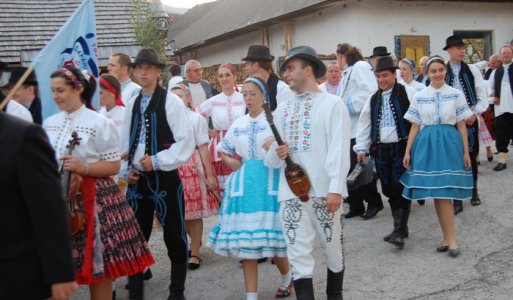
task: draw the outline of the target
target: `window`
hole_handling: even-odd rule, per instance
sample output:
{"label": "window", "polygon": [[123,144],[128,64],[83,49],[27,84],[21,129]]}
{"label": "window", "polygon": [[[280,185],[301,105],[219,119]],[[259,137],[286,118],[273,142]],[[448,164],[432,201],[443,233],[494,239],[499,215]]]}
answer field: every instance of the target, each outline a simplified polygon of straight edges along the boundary
{"label": "window", "polygon": [[464,59],[465,63],[475,63],[481,61],[486,60],[493,54],[492,43],[492,31],[456,31],[455,29],[454,34],[460,36],[464,41],[466,45],[466,55]]}

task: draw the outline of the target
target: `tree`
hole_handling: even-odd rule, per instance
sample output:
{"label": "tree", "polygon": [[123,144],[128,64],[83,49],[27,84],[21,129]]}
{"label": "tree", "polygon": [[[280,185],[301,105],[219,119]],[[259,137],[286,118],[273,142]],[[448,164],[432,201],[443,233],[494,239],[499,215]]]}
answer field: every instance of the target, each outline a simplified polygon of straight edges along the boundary
{"label": "tree", "polygon": [[167,32],[167,25],[163,24],[157,11],[156,12],[148,0],[132,0],[133,6],[131,13],[132,21],[134,26],[136,39],[139,44],[143,47],[147,47],[155,49],[159,53],[162,63],[167,64],[167,59],[165,51],[165,40]]}

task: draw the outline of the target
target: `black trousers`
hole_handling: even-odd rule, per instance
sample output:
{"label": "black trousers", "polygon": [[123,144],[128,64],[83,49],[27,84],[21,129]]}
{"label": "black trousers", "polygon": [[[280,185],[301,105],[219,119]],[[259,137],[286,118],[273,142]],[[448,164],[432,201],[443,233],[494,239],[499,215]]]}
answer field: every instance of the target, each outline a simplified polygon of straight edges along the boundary
{"label": "black trousers", "polygon": [[496,117],[495,116],[496,138],[496,147],[498,152],[508,153],[508,149],[509,143],[513,136],[512,130],[513,130],[513,113],[504,113]]}
{"label": "black trousers", "polygon": [[[349,196],[346,201],[349,205],[351,211],[365,211],[364,200],[368,202],[368,207],[381,208],[383,207],[381,196],[377,190],[377,180],[375,180],[367,185],[366,185],[354,190],[349,191]],[[349,173],[354,169],[357,163],[357,155],[352,149],[355,144],[355,139],[351,139],[350,150],[350,155],[351,165]]]}
{"label": "black trousers", "polygon": [[184,202],[182,185],[176,170],[168,172],[157,171],[155,172],[141,172],[139,182],[135,185],[128,185],[127,198],[130,202],[145,238],[149,241],[152,230],[155,211],[157,216],[163,227],[163,236],[170,260],[174,264],[186,264],[188,259],[188,247],[184,221]]}
{"label": "black trousers", "polygon": [[478,177],[478,171],[477,158],[479,154],[479,134],[478,121],[477,118],[473,125],[469,126],[467,125],[468,144],[469,150],[469,154],[471,162],[473,178],[474,182],[474,188],[476,188],[477,181]]}
{"label": "black trousers", "polygon": [[405,140],[397,143],[383,143],[377,144],[376,151],[374,158],[375,165],[378,176],[382,185],[382,191],[385,196],[389,198],[389,203],[392,209],[402,208],[407,209],[412,202],[402,197],[403,187],[399,180],[405,171],[403,164],[403,160],[407,142]]}

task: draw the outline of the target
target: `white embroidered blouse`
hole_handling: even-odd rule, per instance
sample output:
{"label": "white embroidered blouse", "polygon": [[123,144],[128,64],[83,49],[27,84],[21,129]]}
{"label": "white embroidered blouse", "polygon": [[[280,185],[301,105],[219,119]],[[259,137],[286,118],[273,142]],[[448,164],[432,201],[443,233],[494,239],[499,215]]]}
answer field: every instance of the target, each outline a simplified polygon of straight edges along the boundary
{"label": "white embroidered blouse", "polygon": [[419,92],[415,95],[410,103],[410,107],[404,117],[406,119],[413,123],[420,125],[427,125],[444,124],[455,125],[458,121],[465,120],[474,114],[470,109],[462,92],[445,84],[441,88],[437,89],[431,86]]}
{"label": "white embroidered blouse", "polygon": [[228,130],[228,129],[234,121],[240,117],[245,115],[246,109],[242,94],[236,91],[232,95],[228,96],[223,93],[219,94],[208,99],[196,108],[196,112],[207,118],[211,116],[213,125],[215,130]]}
{"label": "white embroidered blouse", "polygon": [[208,129],[208,125],[205,118],[199,114],[193,111],[187,109],[187,115],[190,122],[192,123],[193,127],[194,136],[195,144],[196,146],[200,146],[204,144],[208,144],[209,142]]}
{"label": "white embroidered blouse", "polygon": [[45,120],[43,126],[55,151],[57,162],[62,155],[67,155],[69,142],[73,131],[76,131],[80,139],[79,144],[75,146],[72,155],[82,162],[93,163],[100,161],[110,161],[112,162],[120,160],[118,134],[113,121],[89,109],[82,105],[79,109],[72,113],[62,112],[52,116]]}

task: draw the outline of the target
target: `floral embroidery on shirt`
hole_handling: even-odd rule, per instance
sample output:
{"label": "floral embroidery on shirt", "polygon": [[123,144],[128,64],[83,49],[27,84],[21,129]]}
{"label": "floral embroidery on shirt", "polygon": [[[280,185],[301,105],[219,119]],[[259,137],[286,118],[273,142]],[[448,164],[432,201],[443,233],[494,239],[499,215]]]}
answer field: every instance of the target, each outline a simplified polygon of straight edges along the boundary
{"label": "floral embroidery on shirt", "polygon": [[290,146],[290,150],[292,153],[299,152],[306,152],[311,151],[311,128],[312,124],[311,119],[312,101],[313,95],[310,93],[300,95],[296,95],[296,99],[287,103],[284,112],[284,122],[283,126],[286,140],[291,143]]}

